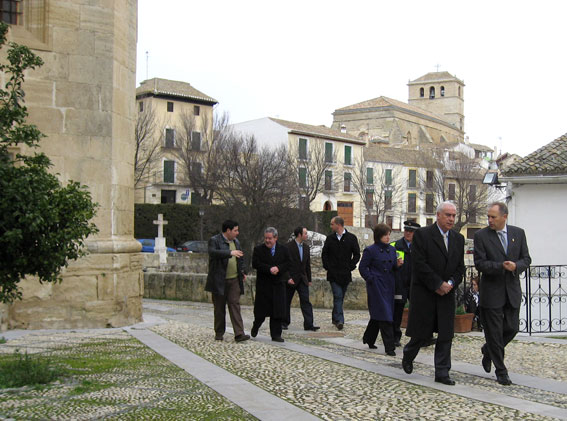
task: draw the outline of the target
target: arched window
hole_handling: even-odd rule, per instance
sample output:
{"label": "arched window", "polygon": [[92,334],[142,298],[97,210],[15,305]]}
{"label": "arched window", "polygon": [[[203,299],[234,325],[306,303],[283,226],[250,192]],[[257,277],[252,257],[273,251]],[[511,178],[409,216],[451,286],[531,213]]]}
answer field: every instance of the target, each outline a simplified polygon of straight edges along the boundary
{"label": "arched window", "polygon": [[323,209],[324,211],[328,211],[332,210],[332,203],[330,201],[326,201],[324,204],[324,208]]}
{"label": "arched window", "polygon": [[441,98],[442,97],[446,96],[445,95],[445,90],[444,86],[441,86],[440,91]]}
{"label": "arched window", "polygon": [[429,97],[430,99],[434,99],[435,97],[435,89],[434,87],[430,87],[429,93]]}
{"label": "arched window", "polygon": [[424,96],[424,89],[422,86],[420,89],[420,97],[423,98]]}

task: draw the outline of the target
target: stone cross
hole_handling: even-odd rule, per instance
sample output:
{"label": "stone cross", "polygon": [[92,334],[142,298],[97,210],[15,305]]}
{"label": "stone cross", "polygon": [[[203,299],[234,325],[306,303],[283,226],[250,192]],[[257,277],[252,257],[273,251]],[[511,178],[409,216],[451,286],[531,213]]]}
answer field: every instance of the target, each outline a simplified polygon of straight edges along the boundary
{"label": "stone cross", "polygon": [[153,224],[158,225],[158,237],[156,238],[163,238],[163,225],[167,225],[168,223],[168,221],[164,221],[163,218],[163,214],[158,214],[158,219],[153,221]]}
{"label": "stone cross", "polygon": [[164,220],[163,219],[163,214],[158,214],[158,219],[153,221],[153,224],[158,225],[158,235],[155,239],[154,253],[159,254],[160,265],[167,263],[167,250],[165,240],[163,236],[163,226],[169,222]]}

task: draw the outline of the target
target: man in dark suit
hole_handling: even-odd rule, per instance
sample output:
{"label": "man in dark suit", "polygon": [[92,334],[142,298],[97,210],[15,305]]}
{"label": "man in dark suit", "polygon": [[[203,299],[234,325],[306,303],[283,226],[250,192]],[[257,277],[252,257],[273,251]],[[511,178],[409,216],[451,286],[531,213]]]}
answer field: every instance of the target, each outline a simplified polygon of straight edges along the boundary
{"label": "man in dark suit", "polygon": [[401,346],[400,341],[402,334],[401,325],[404,307],[408,299],[410,290],[412,266],[411,251],[411,245],[414,233],[422,226],[414,221],[409,220],[404,222],[404,230],[403,237],[392,244],[398,253],[398,256],[402,258],[404,263],[398,271],[394,272],[396,281],[395,290],[394,312],[393,316],[394,344],[397,347]]}
{"label": "man in dark suit", "polygon": [[319,326],[314,326],[312,305],[309,300],[309,288],[312,282],[311,271],[310,252],[309,245],[305,243],[308,235],[307,228],[303,227],[297,227],[294,231],[295,239],[286,244],[290,255],[290,260],[289,273],[286,288],[286,296],[287,302],[286,315],[282,328],[287,329],[291,321],[290,312],[291,304],[295,291],[297,291],[304,320],[304,329],[314,331],[318,330]]}
{"label": "man in dark suit", "polygon": [[333,292],[333,299],[332,322],[339,331],[343,329],[344,321],[343,304],[348,285],[352,280],[352,273],[360,259],[360,249],[357,237],[344,229],[344,221],[340,216],[335,216],[331,221],[331,228],[333,232],[327,236],[322,252],[322,260],[324,269],[327,271],[327,281],[329,281]]}
{"label": "man in dark suit", "polygon": [[278,342],[284,342],[282,336],[282,322],[286,314],[286,306],[285,293],[286,277],[289,267],[289,253],[287,248],[277,243],[278,233],[274,227],[267,227],[264,233],[264,243],[255,247],[253,252],[252,265],[257,272],[256,283],[256,295],[254,305],[254,320],[251,335],[256,338],[259,329],[266,317],[270,316],[270,332],[272,340]]}
{"label": "man in dark suit", "polygon": [[507,224],[508,209],[504,203],[496,202],[488,206],[488,226],[477,232],[474,237],[474,258],[475,266],[481,274],[479,303],[481,320],[483,326],[486,342],[481,349],[483,355],[482,366],[486,372],[490,372],[493,362],[498,383],[504,385],[510,385],[511,383],[504,361],[505,346],[514,338],[519,329],[519,314],[522,293],[519,278],[520,274],[528,268],[531,262],[525,234],[522,229]]}
{"label": "man in dark suit", "polygon": [[416,231],[413,238],[412,249],[413,270],[411,287],[408,326],[405,334],[411,338],[404,348],[403,353],[402,366],[405,372],[409,374],[413,371],[413,362],[424,342],[429,341],[434,331],[438,332],[434,358],[435,372],[435,381],[448,385],[456,384],[449,375],[451,364],[451,347],[454,334],[455,290],[461,282],[465,271],[464,260],[464,236],[452,230],[456,215],[456,206],[451,202],[443,202],[437,208],[437,219],[436,223]]}

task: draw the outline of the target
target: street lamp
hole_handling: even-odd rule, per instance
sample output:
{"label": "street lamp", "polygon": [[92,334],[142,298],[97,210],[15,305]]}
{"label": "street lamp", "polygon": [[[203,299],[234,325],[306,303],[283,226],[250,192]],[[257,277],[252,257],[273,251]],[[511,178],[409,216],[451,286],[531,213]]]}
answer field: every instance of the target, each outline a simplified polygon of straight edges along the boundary
{"label": "street lamp", "polygon": [[205,214],[205,212],[203,208],[199,208],[199,212],[200,222],[200,240],[203,241],[203,218]]}

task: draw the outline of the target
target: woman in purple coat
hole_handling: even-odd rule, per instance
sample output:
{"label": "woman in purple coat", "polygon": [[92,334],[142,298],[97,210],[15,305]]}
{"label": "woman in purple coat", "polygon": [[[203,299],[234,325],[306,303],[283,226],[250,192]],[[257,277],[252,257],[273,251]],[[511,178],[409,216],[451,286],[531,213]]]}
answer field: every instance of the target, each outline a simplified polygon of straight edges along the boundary
{"label": "woman in purple coat", "polygon": [[364,251],[359,266],[359,271],[366,283],[370,320],[363,336],[363,343],[368,345],[370,349],[376,349],[375,343],[380,330],[387,356],[395,356],[395,345],[392,326],[394,305],[395,283],[394,271],[403,264],[403,260],[397,258],[395,248],[389,244],[391,228],[385,224],[378,224],[374,229],[374,245],[367,247]]}

